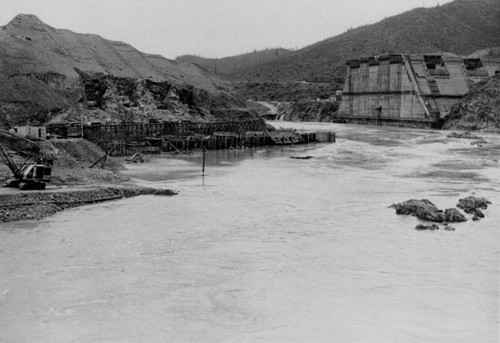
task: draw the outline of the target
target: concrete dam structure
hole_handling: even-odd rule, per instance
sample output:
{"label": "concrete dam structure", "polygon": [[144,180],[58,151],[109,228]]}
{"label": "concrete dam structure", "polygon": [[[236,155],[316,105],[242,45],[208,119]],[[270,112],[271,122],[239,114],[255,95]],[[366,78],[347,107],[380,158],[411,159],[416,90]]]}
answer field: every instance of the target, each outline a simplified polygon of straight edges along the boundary
{"label": "concrete dam structure", "polygon": [[420,127],[432,127],[438,124],[440,120],[455,103],[459,102],[475,83],[494,75],[500,71],[500,60],[481,58],[466,58],[448,54],[417,54],[413,55],[391,54],[347,61],[347,72],[340,107],[338,119],[345,122],[366,123]]}

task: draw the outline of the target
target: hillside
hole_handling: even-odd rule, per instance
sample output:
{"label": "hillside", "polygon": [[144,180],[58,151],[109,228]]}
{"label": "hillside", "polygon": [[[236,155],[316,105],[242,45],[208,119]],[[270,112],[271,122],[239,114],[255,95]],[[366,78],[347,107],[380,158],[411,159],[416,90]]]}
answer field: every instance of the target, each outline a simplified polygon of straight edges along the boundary
{"label": "hillside", "polygon": [[486,61],[490,59],[496,60],[500,59],[500,47],[490,47],[488,48],[479,50],[469,55],[468,57],[473,58],[481,58],[481,59]]}
{"label": "hillside", "polygon": [[244,99],[265,101],[263,100],[292,102],[322,99],[322,100],[331,98],[335,93],[337,89],[342,89],[340,85],[336,87],[329,83],[288,82],[278,82],[267,81],[263,82],[234,82],[233,87]]}
{"label": "hillside", "polygon": [[452,52],[461,55],[468,55],[477,50],[500,45],[500,6],[498,0],[457,0],[441,6],[430,8],[418,8],[383,20],[377,23],[356,28],[336,36],[255,66],[247,66],[237,69],[225,76],[231,80],[250,81],[289,81],[302,80],[320,82],[334,82],[345,74],[345,60],[387,53],[420,53],[442,51]]}
{"label": "hillside", "polygon": [[255,51],[250,53],[234,56],[222,58],[213,58],[213,59],[190,55],[184,55],[176,58],[176,61],[192,63],[201,67],[207,68],[221,76],[226,77],[236,72],[241,69],[258,67],[261,64],[269,62],[290,54],[293,51],[281,48],[277,48],[273,49],[267,49],[260,51]]}
{"label": "hillside", "polygon": [[119,122],[155,119],[160,120],[212,120],[217,119],[212,113],[213,109],[224,108],[229,115],[234,111],[239,117],[243,113],[252,117],[239,97],[230,91],[226,83],[211,73],[192,64],[169,60],[161,56],[142,53],[126,43],[107,40],[97,35],[75,33],[68,30],[56,29],[44,23],[35,16],[22,14],[0,28],[0,120],[7,124],[41,124],[51,121],[110,121]]}
{"label": "hillside", "polygon": [[479,84],[459,103],[452,107],[443,128],[451,130],[477,130],[493,132],[500,132],[500,75],[496,75],[486,82]]}

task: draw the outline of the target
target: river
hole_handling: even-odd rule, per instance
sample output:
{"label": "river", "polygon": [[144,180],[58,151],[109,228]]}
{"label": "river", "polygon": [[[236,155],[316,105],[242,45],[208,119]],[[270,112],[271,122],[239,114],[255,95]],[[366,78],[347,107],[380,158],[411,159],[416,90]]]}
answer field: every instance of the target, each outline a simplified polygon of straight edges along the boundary
{"label": "river", "polygon": [[[448,132],[354,125],[273,123],[278,126],[337,131],[337,143],[207,152],[206,177],[201,177],[201,155],[164,156],[145,164],[129,165],[127,172],[138,184],[175,189],[180,193],[172,197],[143,196],[67,210],[37,222],[31,221],[0,224],[0,342],[440,342],[499,342],[500,135],[481,135],[493,144],[476,147],[467,140],[445,138]],[[492,201],[482,220],[453,224],[456,230],[415,231],[416,217],[396,215],[389,205],[411,199],[427,198],[443,209],[455,206],[459,198],[473,195],[485,197]],[[308,159],[293,159],[289,156],[312,156]]]}

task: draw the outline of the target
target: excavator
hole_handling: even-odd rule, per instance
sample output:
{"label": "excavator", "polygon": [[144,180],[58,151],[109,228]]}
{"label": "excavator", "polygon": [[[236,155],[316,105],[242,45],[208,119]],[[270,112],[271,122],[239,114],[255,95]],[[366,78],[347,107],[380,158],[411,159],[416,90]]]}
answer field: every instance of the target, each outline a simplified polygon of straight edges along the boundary
{"label": "excavator", "polygon": [[[0,158],[12,172],[14,177],[3,184],[4,187],[15,187],[24,190],[44,190],[46,187],[46,182],[50,181],[52,169],[52,159],[44,156],[40,152],[40,148],[33,142],[23,137],[5,130],[0,130]],[[12,157],[9,153],[9,150],[17,152],[19,155],[24,156],[23,162],[19,164]]]}

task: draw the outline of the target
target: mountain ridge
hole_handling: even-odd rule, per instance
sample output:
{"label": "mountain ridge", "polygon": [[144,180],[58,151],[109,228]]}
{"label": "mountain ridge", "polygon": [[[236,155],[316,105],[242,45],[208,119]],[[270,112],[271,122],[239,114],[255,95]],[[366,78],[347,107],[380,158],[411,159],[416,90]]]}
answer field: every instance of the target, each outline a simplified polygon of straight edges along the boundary
{"label": "mountain ridge", "polygon": [[446,4],[430,8],[417,8],[382,20],[376,23],[358,27],[310,45],[290,53],[262,63],[256,66],[245,65],[227,74],[218,74],[230,80],[243,81],[295,81],[304,80],[314,82],[335,82],[345,74],[345,60],[389,53],[416,53],[449,52],[461,55],[467,55],[481,49],[500,45],[500,5],[498,0],[456,0]]}
{"label": "mountain ridge", "polygon": [[[126,42],[108,40],[96,34],[82,34],[63,29],[56,29],[42,22],[38,17],[28,14],[19,14],[6,25],[0,27],[0,120],[13,124],[43,124],[56,118],[70,120],[85,118],[89,121],[109,121],[118,122],[134,120],[215,120],[217,115],[221,113],[217,108],[234,109],[233,113],[238,117],[244,113],[253,118],[242,100],[231,89],[228,84],[210,71],[185,62],[169,60],[159,55],[142,53]],[[93,100],[87,101],[90,93]]]}
{"label": "mountain ridge", "polygon": [[240,68],[250,65],[257,65],[274,59],[278,56],[282,56],[290,54],[292,50],[282,48],[278,48],[266,49],[238,55],[220,58],[204,58],[200,56],[190,55],[183,55],[176,58],[177,61],[192,63],[198,66],[207,68],[211,71],[216,73],[222,76],[231,74],[231,73]]}

